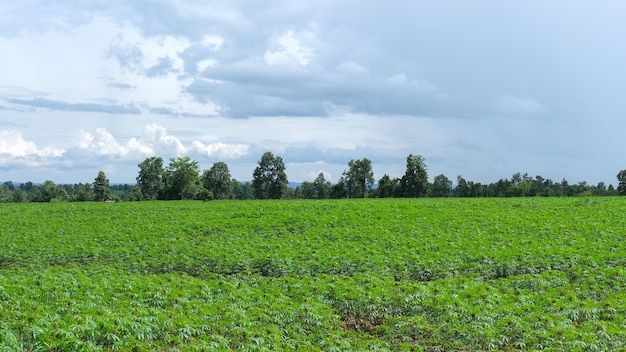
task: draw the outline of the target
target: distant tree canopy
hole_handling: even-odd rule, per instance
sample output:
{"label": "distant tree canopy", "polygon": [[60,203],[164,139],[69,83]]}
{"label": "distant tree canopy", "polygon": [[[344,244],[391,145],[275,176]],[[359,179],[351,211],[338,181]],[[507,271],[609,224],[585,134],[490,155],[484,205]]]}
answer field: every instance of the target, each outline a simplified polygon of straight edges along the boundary
{"label": "distant tree canopy", "polygon": [[164,181],[163,176],[164,176],[163,159],[160,157],[149,157],[139,164],[139,173],[136,178],[137,184],[140,190],[140,200],[158,200],[162,193],[164,185]]}
{"label": "distant tree canopy", "polygon": [[187,199],[194,199],[196,195],[200,190],[200,178],[199,173],[200,171],[198,162],[193,160],[189,157],[179,157],[177,158],[171,158],[169,164],[165,170],[163,175],[164,183],[164,191],[166,195],[166,199],[178,199],[182,200]]}
{"label": "distant tree canopy", "polygon": [[97,176],[94,181],[93,185],[94,201],[106,201],[112,199],[112,193],[109,187],[109,181],[104,172],[100,170]]}
{"label": "distant tree canopy", "polygon": [[389,175],[385,174],[378,182],[378,198],[386,198],[393,197],[397,194],[399,186],[399,179],[391,179]]}
{"label": "distant tree canopy", "polygon": [[619,195],[626,195],[626,170],[621,170],[617,175],[618,182],[618,186],[617,191]]}
{"label": "distant tree canopy", "polygon": [[365,157],[364,159],[352,160],[348,163],[348,170],[343,172],[342,178],[346,188],[346,192],[349,198],[363,198],[367,197],[368,191],[373,187],[374,179],[371,161]]}
{"label": "distant tree canopy", "polygon": [[452,194],[452,181],[442,174],[441,174],[434,177],[432,185],[430,187],[430,197],[450,197]]}
{"label": "distant tree canopy", "polygon": [[230,171],[226,163],[222,162],[215,162],[209,171],[205,169],[201,178],[203,187],[211,193],[211,198],[216,199],[230,199],[232,196],[233,188]]}
{"label": "distant tree canopy", "polygon": [[492,183],[484,184],[467,180],[459,174],[456,178],[456,184],[443,174],[436,175],[430,184],[424,156],[410,154],[407,158],[405,174],[400,178],[392,178],[386,173],[374,185],[374,176],[371,159],[350,160],[340,179],[334,184],[326,180],[324,173],[320,172],[313,182],[305,181],[294,189],[289,188],[283,158],[265,151],[254,170],[252,182],[240,182],[232,178],[226,162],[215,162],[211,168],[200,173],[199,164],[189,157],[170,158],[167,166],[163,166],[163,158],[154,156],[147,158],[140,163],[135,185],[121,184],[111,185],[104,171],[100,170],[93,182],[57,185],[50,179],[39,185],[29,182],[18,184],[8,181],[0,185],[0,203],[52,202],[67,201],[75,202],[117,200],[131,201],[154,200],[175,200],[196,199],[200,200],[223,199],[275,199],[282,198],[327,199],[376,197],[522,197],[603,196],[626,195],[626,169],[618,172],[617,177],[618,183],[617,187],[600,182],[595,186],[583,181],[573,184],[564,179],[558,182],[538,176],[533,177],[517,172],[509,179],[504,178]]}
{"label": "distant tree canopy", "polygon": [[280,199],[286,191],[288,180],[285,171],[285,166],[281,157],[275,156],[270,152],[265,152],[259,161],[258,164],[253,173],[253,178],[252,185],[254,189],[254,194],[257,199]]}
{"label": "distant tree canopy", "polygon": [[314,198],[318,199],[322,199],[329,198],[331,190],[331,183],[325,179],[324,173],[320,172],[314,181],[313,186]]}
{"label": "distant tree canopy", "polygon": [[423,197],[427,194],[428,186],[428,177],[426,169],[425,160],[421,155],[414,155],[410,154],[407,158],[405,175],[401,178],[401,188],[404,197]]}

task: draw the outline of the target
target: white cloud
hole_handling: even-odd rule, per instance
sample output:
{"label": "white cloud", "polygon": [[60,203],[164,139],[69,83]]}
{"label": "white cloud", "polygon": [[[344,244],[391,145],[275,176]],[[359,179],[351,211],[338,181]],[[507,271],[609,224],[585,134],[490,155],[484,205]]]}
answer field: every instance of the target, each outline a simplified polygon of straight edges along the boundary
{"label": "white cloud", "polygon": [[205,35],[200,43],[204,46],[210,48],[214,51],[216,51],[220,49],[224,42],[224,40],[222,37],[215,35]]}
{"label": "white cloud", "polygon": [[319,170],[314,171],[310,171],[306,173],[307,179],[303,180],[306,181],[313,182],[319,175],[320,173],[323,174],[325,180],[329,182],[333,181],[333,178],[331,173],[325,170],[317,169]]}
{"label": "white cloud", "polygon": [[163,35],[148,37],[144,37],[138,28],[134,27],[125,27],[118,35],[111,48],[111,53],[116,56],[123,63],[125,67],[139,73],[149,74],[151,69],[162,63],[167,63],[167,69],[163,72],[164,74],[177,73],[181,73],[184,68],[183,60],[180,58],[180,54],[192,44],[187,38],[180,36]]}
{"label": "white cloud", "polygon": [[208,68],[213,66],[218,62],[215,60],[211,59],[207,59],[205,60],[199,61],[196,63],[196,67],[197,71],[201,73],[202,72],[206,70]]}
{"label": "white cloud", "polygon": [[[13,104],[2,99],[36,99],[55,102],[50,108],[92,106],[105,109],[109,106],[130,106],[147,110],[158,109],[163,113],[178,115],[205,116],[217,115],[217,106],[209,101],[200,102],[184,92],[194,76],[218,62],[211,54],[222,48],[224,40],[219,35],[206,34],[193,41],[186,36],[169,34],[146,36],[142,29],[127,22],[118,21],[96,14],[78,25],[61,28],[53,26],[41,31],[24,31],[10,37],[3,37],[0,31],[0,47],[4,48],[0,59],[0,68],[6,68],[3,72],[3,84],[0,88],[0,106],[13,110],[20,111],[33,110],[22,104]],[[194,48],[201,48],[186,56],[185,51]]]}
{"label": "white cloud", "polygon": [[[72,182],[80,169],[97,168],[104,162],[131,169],[116,179],[135,174],[137,160],[149,152],[166,157],[191,153],[203,162],[220,155],[240,155],[246,145],[248,152],[231,163],[241,179],[249,179],[254,162],[263,150],[289,151],[289,159],[302,162],[288,171],[295,182],[321,169],[338,176],[350,158],[377,156],[376,172],[402,173],[403,157],[410,153],[424,154],[433,174],[442,172],[452,178],[458,173],[472,180],[489,181],[540,165],[555,165],[556,177],[614,182],[625,120],[619,115],[626,107],[622,97],[626,49],[618,44],[624,30],[623,5],[592,6],[560,1],[546,5],[522,1],[512,6],[492,3],[489,7],[460,2],[452,12],[449,2],[408,2],[400,7],[381,2],[364,5],[356,1],[280,2],[251,3],[238,1],[211,4],[201,1],[163,1],[54,2],[30,1],[0,2],[0,72],[0,128],[20,130],[2,134],[2,158],[17,160],[15,165],[53,160],[43,169],[6,167],[2,174],[22,180],[38,172],[46,177],[51,169]],[[535,135],[532,149],[518,147],[529,134]],[[495,114],[508,116],[504,119],[484,119]],[[70,133],[83,129],[72,142]],[[322,159],[325,165],[305,165]],[[208,129],[215,137],[202,136]],[[551,134],[568,127],[567,133]],[[142,135],[142,126],[152,126]]]}
{"label": "white cloud", "polygon": [[41,157],[45,158],[52,157],[58,157],[62,155],[64,151],[52,146],[45,147],[44,149],[39,149],[34,142],[25,140],[21,132],[13,130],[0,130],[0,156],[11,158],[20,158]]}
{"label": "white cloud", "polygon": [[0,131],[0,154],[5,154],[12,157],[24,157],[34,155],[38,155],[39,151],[35,143],[28,141],[24,140],[24,139],[20,132],[16,131]]}
{"label": "white cloud", "polygon": [[79,149],[87,149],[90,147],[94,140],[94,135],[83,130],[82,130],[77,133],[77,134],[75,138],[75,142]]}
{"label": "white cloud", "polygon": [[205,144],[199,141],[193,141],[190,149],[200,154],[203,154],[210,157],[233,159],[238,158],[248,153],[249,146],[244,144],[227,144],[219,142],[215,143]]}
{"label": "white cloud", "polygon": [[180,156],[186,153],[187,149],[177,137],[169,134],[165,127],[155,124],[152,124],[145,126],[142,139],[143,140],[153,146],[153,149],[158,153],[164,153],[168,155]]}
{"label": "white cloud", "polygon": [[[292,31],[287,31],[275,40],[270,41],[270,47],[265,53],[264,58],[266,63],[271,66],[291,66],[295,63],[300,66],[307,66],[313,59],[315,55],[314,49],[303,45],[297,35]],[[310,34],[305,32],[305,36]]]}
{"label": "white cloud", "polygon": [[90,133],[82,130],[78,133],[75,139],[75,145],[80,150],[88,151],[90,153],[97,156],[118,157],[129,157],[133,158],[140,154],[145,156],[153,154],[154,150],[150,146],[143,143],[135,138],[132,138],[124,144],[119,143],[114,135],[104,128],[97,128],[95,134]]}

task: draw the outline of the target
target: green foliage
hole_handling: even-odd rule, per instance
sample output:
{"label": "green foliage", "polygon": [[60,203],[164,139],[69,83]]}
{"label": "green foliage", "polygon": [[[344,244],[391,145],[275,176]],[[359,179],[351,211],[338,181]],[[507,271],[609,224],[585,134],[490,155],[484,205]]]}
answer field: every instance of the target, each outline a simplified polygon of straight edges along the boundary
{"label": "green foliage", "polygon": [[257,202],[253,201],[101,203],[0,204],[0,350],[22,351],[191,350],[303,350],[344,351],[555,350],[625,350],[626,333],[626,268],[623,213],[626,197],[599,198],[391,199]]}
{"label": "green foliage", "polygon": [[320,172],[316,178],[313,183],[313,186],[316,200],[317,199],[325,199],[329,198],[331,190],[331,183],[325,179],[324,173]]}
{"label": "green foliage", "polygon": [[249,182],[242,183],[234,179],[231,182],[233,193],[233,198],[239,200],[250,200],[254,199],[254,190],[252,186]]}
{"label": "green foliage", "polygon": [[215,162],[210,170],[205,170],[201,178],[202,186],[211,193],[212,198],[217,199],[229,199],[232,197],[233,187],[231,183],[231,175],[227,164],[223,162]]}
{"label": "green foliage", "polygon": [[47,180],[40,186],[32,186],[29,191],[30,195],[31,201],[36,202],[47,202],[67,200],[68,196],[66,191],[64,189],[57,187],[53,181]]}
{"label": "green foliage", "polygon": [[87,201],[93,201],[96,196],[93,189],[91,184],[87,183],[86,184],[78,183],[74,188],[71,198],[72,201],[82,202]]}
{"label": "green foliage", "polygon": [[404,197],[423,197],[427,194],[428,188],[428,179],[427,170],[424,157],[420,155],[414,155],[410,154],[407,158],[405,175],[401,178],[401,184],[402,192]]}
{"label": "green foliage", "polygon": [[150,157],[138,164],[139,170],[138,176],[136,177],[137,183],[141,192],[141,197],[134,195],[135,200],[156,200],[163,191],[164,176],[163,161],[162,157]]}
{"label": "green foliage", "polygon": [[306,199],[312,199],[316,198],[316,193],[314,185],[312,182],[305,181],[301,183],[301,184],[296,190],[296,194],[297,198]]}
{"label": "green foliage", "polygon": [[369,191],[373,185],[374,179],[371,162],[368,158],[363,159],[355,160],[350,160],[348,164],[348,170],[344,171],[342,179],[343,178],[347,194],[349,198],[366,198]]}
{"label": "green foliage", "polygon": [[393,197],[397,194],[400,187],[400,179],[391,179],[386,173],[378,182],[378,191],[377,196],[380,198],[388,198]]}
{"label": "green foliage", "polygon": [[9,203],[13,202],[13,191],[5,184],[1,185],[0,186],[0,203]]}
{"label": "green foliage", "polygon": [[258,164],[253,173],[253,178],[252,185],[254,189],[254,194],[257,199],[279,199],[282,197],[286,190],[288,182],[285,170],[285,166],[281,157],[275,156],[270,152],[265,152],[259,161]]}
{"label": "green foliage", "polygon": [[442,174],[441,174],[434,177],[433,182],[429,190],[430,197],[448,197],[452,195],[452,181]]}
{"label": "green foliage", "polygon": [[170,162],[163,174],[165,198],[168,199],[177,199],[181,200],[190,199],[194,199],[201,190],[200,181],[200,171],[198,162],[193,160],[189,157],[180,157],[176,158],[170,158]]}
{"label": "green foliage", "polygon": [[93,186],[94,201],[106,201],[112,199],[112,193],[109,187],[109,181],[106,176],[106,175],[103,171],[99,171],[97,176],[94,181]]}
{"label": "green foliage", "polygon": [[617,175],[618,182],[617,193],[620,195],[626,195],[626,170],[621,170]]}
{"label": "green foliage", "polygon": [[13,197],[12,202],[17,203],[25,203],[29,201],[28,193],[23,190],[18,188],[13,191]]}

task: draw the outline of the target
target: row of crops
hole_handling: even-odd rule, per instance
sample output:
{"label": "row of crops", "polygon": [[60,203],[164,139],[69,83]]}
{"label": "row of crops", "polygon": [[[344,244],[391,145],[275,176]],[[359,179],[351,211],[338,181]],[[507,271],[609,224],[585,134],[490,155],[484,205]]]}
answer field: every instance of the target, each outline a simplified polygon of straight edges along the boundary
{"label": "row of crops", "polygon": [[543,198],[539,199],[399,199],[316,201],[182,202],[20,204],[2,205],[0,223],[0,350],[17,351],[177,350],[321,350],[325,351],[376,350],[448,351],[453,350],[556,350],[569,351],[626,350],[626,244],[626,198]]}

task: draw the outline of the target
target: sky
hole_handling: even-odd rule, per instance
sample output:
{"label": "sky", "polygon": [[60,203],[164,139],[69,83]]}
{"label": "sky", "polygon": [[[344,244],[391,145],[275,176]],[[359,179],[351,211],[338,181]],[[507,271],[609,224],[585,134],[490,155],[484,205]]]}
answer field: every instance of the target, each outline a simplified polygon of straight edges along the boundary
{"label": "sky", "polygon": [[289,182],[313,181],[319,173],[335,184],[351,159],[371,159],[375,178],[403,176],[408,154],[424,156],[430,179],[442,173],[454,181],[458,175],[475,182],[491,183],[519,172],[560,181],[616,184],[616,173],[625,168],[626,94],[626,2],[605,0],[451,1],[396,0],[388,1],[327,0],[309,1],[207,1],[143,0],[71,1],[24,0],[0,2],[0,181],[73,183],[92,182],[101,169],[113,183],[135,183],[139,163],[149,156],[193,158],[204,171],[220,160],[227,163],[234,179],[249,181],[262,153],[269,151],[283,158]]}

